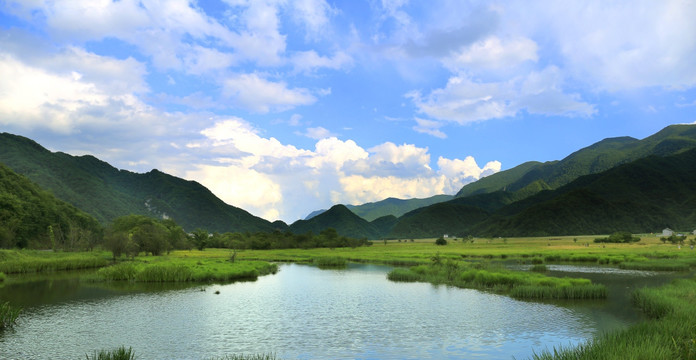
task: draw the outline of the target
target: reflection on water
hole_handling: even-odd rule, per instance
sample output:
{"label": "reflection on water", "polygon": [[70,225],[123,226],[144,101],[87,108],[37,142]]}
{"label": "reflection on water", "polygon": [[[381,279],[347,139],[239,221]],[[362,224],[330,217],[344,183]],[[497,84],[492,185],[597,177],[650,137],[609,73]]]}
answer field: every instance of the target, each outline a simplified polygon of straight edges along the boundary
{"label": "reflection on water", "polygon": [[81,283],[73,278],[30,281],[0,287],[0,299],[24,304],[26,309],[16,330],[0,335],[0,359],[77,359],[98,349],[131,346],[141,359],[201,359],[232,354],[273,352],[283,359],[404,359],[440,358],[523,359],[547,347],[580,343],[600,331],[625,326],[636,318],[613,316],[610,302],[548,304],[519,301],[503,296],[421,283],[396,283],[385,280],[389,267],[351,264],[347,270],[321,270],[308,266],[290,264],[281,266],[278,274],[261,277],[257,281],[222,285],[189,285],[157,288],[130,284],[113,285]]}

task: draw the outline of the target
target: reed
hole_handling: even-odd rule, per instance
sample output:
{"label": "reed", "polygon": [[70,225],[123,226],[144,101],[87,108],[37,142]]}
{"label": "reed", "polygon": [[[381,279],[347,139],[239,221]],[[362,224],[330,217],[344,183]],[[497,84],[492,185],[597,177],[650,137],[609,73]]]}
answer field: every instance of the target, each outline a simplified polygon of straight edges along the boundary
{"label": "reed", "polygon": [[542,272],[547,272],[548,270],[547,266],[543,264],[534,264],[530,269],[530,271],[544,273]]}
{"label": "reed", "polygon": [[414,282],[428,282],[434,284],[443,284],[466,288],[470,288],[498,292],[522,299],[597,299],[606,298],[607,291],[605,286],[592,284],[590,280],[586,279],[550,277],[534,272],[510,271],[498,266],[483,263],[470,264],[448,260],[441,263],[417,266],[409,269],[394,269],[388,275],[388,279],[393,281]]}
{"label": "reed", "polygon": [[94,254],[90,253],[59,253],[32,251],[26,251],[4,250],[2,254],[2,261],[0,261],[0,271],[7,274],[16,273],[24,273],[47,272],[96,268],[107,266],[109,262],[108,258],[99,253]]}
{"label": "reed", "polygon": [[566,286],[558,286],[554,287],[537,285],[535,286],[519,286],[515,287],[510,290],[510,296],[519,299],[537,299],[541,300],[554,299],[603,299],[607,297],[607,290],[605,286],[596,284],[588,284],[590,285]]}
{"label": "reed", "polygon": [[158,263],[127,262],[118,264],[98,270],[94,276],[87,276],[85,280],[98,281],[121,281],[144,282],[226,282],[247,279],[255,279],[259,276],[275,273],[278,269],[277,264],[257,261],[242,261],[233,263],[221,260],[209,260],[157,259]]}
{"label": "reed", "polygon": [[22,311],[21,308],[16,308],[10,305],[9,302],[0,303],[0,331],[13,327],[16,323],[17,319]]}
{"label": "reed", "polygon": [[602,335],[586,343],[576,347],[564,347],[547,350],[533,356],[534,359],[605,359],[609,360],[630,359],[696,359],[696,310],[693,305],[694,297],[696,293],[696,279],[678,279],[669,284],[659,288],[649,288],[641,289],[635,292],[632,299],[634,303],[646,313],[650,320],[639,323],[625,330]]}
{"label": "reed", "polygon": [[312,259],[313,264],[314,264],[321,268],[345,268],[347,265],[347,261],[345,258],[336,256],[324,256],[322,257],[316,257]]}
{"label": "reed", "polygon": [[392,281],[403,282],[416,282],[420,280],[421,275],[417,274],[410,270],[401,268],[396,268],[391,271],[387,274],[387,278]]}
{"label": "reed", "polygon": [[93,357],[88,354],[86,356],[86,360],[136,360],[135,354],[130,346],[127,350],[124,346],[122,346],[113,350],[105,350],[95,351]]}

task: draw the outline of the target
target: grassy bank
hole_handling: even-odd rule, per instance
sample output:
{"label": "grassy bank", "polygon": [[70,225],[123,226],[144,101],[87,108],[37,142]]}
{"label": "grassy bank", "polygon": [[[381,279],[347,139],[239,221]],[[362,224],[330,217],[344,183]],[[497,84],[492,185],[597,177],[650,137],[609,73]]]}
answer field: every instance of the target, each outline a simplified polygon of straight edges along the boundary
{"label": "grassy bank", "polygon": [[253,261],[233,262],[223,259],[212,259],[184,258],[164,256],[160,257],[153,257],[144,260],[138,258],[134,261],[130,261],[99,269],[93,276],[87,278],[93,281],[122,281],[145,282],[225,282],[246,279],[255,279],[260,276],[277,272],[277,265],[261,261]]}
{"label": "grassy bank", "polygon": [[600,336],[585,344],[572,348],[553,349],[534,356],[534,359],[605,359],[610,360],[617,359],[696,359],[696,309],[694,305],[696,298],[696,279],[681,279],[659,288],[647,288],[637,291],[633,296],[634,303],[646,313],[650,320],[632,326],[626,330]]}
{"label": "grassy bank", "polygon": [[105,252],[82,252],[78,253],[66,252],[40,251],[24,250],[0,250],[0,271],[9,274],[44,272],[97,268],[109,265],[109,255]]}
{"label": "grassy bank", "polygon": [[436,258],[435,263],[428,265],[421,265],[405,269],[395,269],[388,274],[388,278],[393,281],[422,282],[427,282],[435,284],[444,284],[459,287],[491,291],[504,294],[520,299],[592,299],[607,298],[606,286],[593,284],[587,279],[549,277],[535,272],[510,271],[500,267],[483,264],[470,264],[459,261],[447,260],[443,262]]}

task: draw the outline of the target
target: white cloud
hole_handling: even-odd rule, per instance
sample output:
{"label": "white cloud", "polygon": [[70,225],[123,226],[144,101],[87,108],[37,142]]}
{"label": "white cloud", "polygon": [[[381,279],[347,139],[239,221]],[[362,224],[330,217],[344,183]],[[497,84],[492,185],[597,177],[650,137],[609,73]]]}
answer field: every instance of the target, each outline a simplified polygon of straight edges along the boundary
{"label": "white cloud", "polygon": [[494,70],[499,71],[514,67],[523,62],[528,61],[536,62],[538,59],[538,46],[533,40],[522,37],[502,40],[496,36],[491,36],[465,47],[448,57],[444,58],[443,63],[454,72],[472,70]]}
{"label": "white cloud", "polygon": [[563,92],[561,86],[563,81],[561,73],[558,68],[551,66],[539,72],[532,72],[525,76],[499,82],[478,82],[463,76],[454,76],[449,79],[445,88],[433,90],[430,94],[424,97],[420,92],[410,92],[406,96],[412,100],[420,112],[438,120],[455,122],[462,124],[491,119],[514,116],[520,111],[525,110],[530,113],[549,115],[580,116],[588,116],[594,114],[595,110],[594,106],[582,101],[578,94],[567,94]]}
{"label": "white cloud", "polygon": [[307,51],[296,52],[291,59],[296,72],[311,72],[317,69],[322,68],[337,70],[347,68],[353,64],[353,60],[351,56],[342,51],[338,52],[332,57],[328,57],[320,56],[315,50],[311,50]]}
{"label": "white cloud", "polygon": [[327,207],[335,203],[360,203],[379,200],[389,197],[409,198],[456,192],[466,183],[500,170],[500,162],[494,161],[479,169],[473,158],[468,157],[464,160],[439,158],[436,170],[431,169],[429,149],[409,144],[396,145],[390,141],[365,150],[353,140],[341,140],[334,137],[324,138],[317,141],[313,150],[300,149],[280,142],[273,138],[266,138],[248,122],[239,118],[227,118],[219,120],[201,132],[205,139],[188,145],[190,151],[211,158],[212,164],[194,166],[180,164],[185,170],[177,171],[206,185],[225,201],[272,220],[276,219],[262,214],[276,214],[287,221],[293,221],[318,208]]}
{"label": "white cloud", "polygon": [[696,13],[696,3],[689,1],[670,0],[666,1],[639,1],[629,5],[612,2],[580,2],[546,3],[542,6],[529,9],[525,3],[510,10],[510,16],[515,17],[521,11],[534,11],[542,18],[530,31],[538,30],[542,27],[557,41],[567,71],[580,81],[602,90],[619,91],[654,86],[669,88],[691,87],[696,85],[696,69],[692,61],[696,56],[696,24],[693,20]]}
{"label": "white cloud", "polygon": [[291,4],[293,11],[293,15],[296,21],[304,25],[308,38],[315,39],[326,37],[330,22],[330,17],[338,11],[334,9],[324,0],[293,0]]}
{"label": "white cloud", "polygon": [[313,96],[309,90],[302,88],[294,88],[290,89],[285,82],[273,82],[265,79],[255,73],[253,74],[242,74],[233,76],[224,80],[223,89],[223,95],[231,99],[236,106],[259,113],[267,113],[271,111],[283,111],[291,109],[297,106],[313,104],[317,99]]}
{"label": "white cloud", "polygon": [[282,199],[281,187],[266,175],[244,166],[227,164],[223,166],[197,165],[194,170],[190,170],[185,173],[185,178],[195,179],[207,187],[220,198],[231,205],[240,207],[252,213],[272,221],[278,219],[280,213],[278,207]]}
{"label": "white cloud", "polygon": [[427,134],[443,139],[447,138],[447,135],[439,129],[444,125],[440,122],[424,119],[416,117],[415,120],[417,125],[412,128],[417,132]]}
{"label": "white cloud", "polygon": [[330,131],[322,127],[313,127],[311,128],[307,128],[306,132],[303,135],[310,138],[317,140],[337,136]]}

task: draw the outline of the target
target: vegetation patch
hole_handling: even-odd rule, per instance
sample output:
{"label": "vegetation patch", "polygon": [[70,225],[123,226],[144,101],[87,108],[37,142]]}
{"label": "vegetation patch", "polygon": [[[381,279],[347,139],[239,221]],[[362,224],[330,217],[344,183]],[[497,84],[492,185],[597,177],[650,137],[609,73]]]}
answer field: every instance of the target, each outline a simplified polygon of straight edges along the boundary
{"label": "vegetation patch", "polygon": [[88,354],[86,356],[86,360],[134,360],[136,359],[135,355],[133,351],[130,347],[126,349],[124,346],[122,346],[113,350],[102,350],[94,352],[93,357]]}
{"label": "vegetation patch", "polygon": [[536,354],[532,357],[539,360],[554,359],[605,359],[609,360],[628,359],[696,359],[696,309],[693,305],[696,298],[696,279],[680,279],[674,281],[670,284],[659,288],[647,288],[636,291],[633,296],[633,303],[643,310],[650,320],[634,325],[626,330],[602,335],[586,343],[576,347],[563,347],[545,351],[540,354]]}
{"label": "vegetation patch", "polygon": [[336,256],[330,257],[332,256],[326,256],[322,257],[318,257],[314,258],[312,262],[320,268],[345,268],[347,265],[347,261],[345,258]]}
{"label": "vegetation patch", "polygon": [[93,253],[68,253],[47,251],[13,250],[0,250],[0,271],[7,274],[14,273],[23,273],[44,272],[85,269],[103,267],[109,264],[108,258],[101,253],[97,252]]}
{"label": "vegetation patch", "polygon": [[512,271],[486,264],[469,264],[462,262],[442,259],[436,256],[432,260],[432,264],[415,266],[409,269],[396,269],[388,274],[388,278],[394,281],[429,282],[435,284],[443,284],[466,288],[485,290],[506,294],[519,299],[592,299],[607,298],[606,286],[592,284],[589,279],[566,278],[555,278],[532,272]]}
{"label": "vegetation patch", "polygon": [[9,302],[0,303],[0,331],[13,327],[16,323],[17,319],[22,311],[21,308],[17,308],[10,305]]}
{"label": "vegetation patch", "polygon": [[95,281],[122,281],[145,282],[224,282],[247,279],[255,279],[259,276],[277,272],[277,264],[260,261],[229,262],[221,259],[202,259],[198,258],[190,259],[162,257],[156,259],[154,263],[148,263],[140,261],[125,262],[101,269],[88,279]]}

